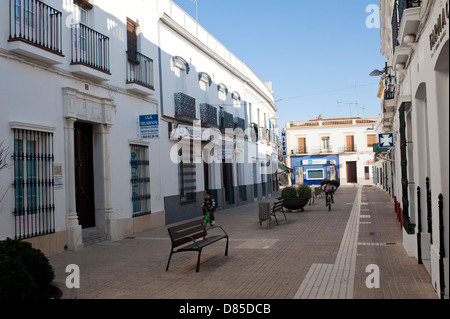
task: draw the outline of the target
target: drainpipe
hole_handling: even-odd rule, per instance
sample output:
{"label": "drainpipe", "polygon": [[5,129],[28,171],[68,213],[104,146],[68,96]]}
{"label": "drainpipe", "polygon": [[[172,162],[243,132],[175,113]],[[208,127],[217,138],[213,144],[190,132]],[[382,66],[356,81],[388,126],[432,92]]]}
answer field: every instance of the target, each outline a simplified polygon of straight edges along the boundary
{"label": "drainpipe", "polygon": [[423,264],[422,258],[421,239],[422,226],[421,213],[421,189],[419,185],[417,188],[417,196],[418,216],[418,223],[417,242],[418,262],[419,264]]}
{"label": "drainpipe", "polygon": [[445,294],[445,283],[444,260],[445,255],[444,242],[444,236],[443,213],[443,196],[441,193],[438,198],[439,198],[438,204],[439,210],[439,247],[440,245],[439,254],[439,266],[440,288],[440,298],[444,300]]}

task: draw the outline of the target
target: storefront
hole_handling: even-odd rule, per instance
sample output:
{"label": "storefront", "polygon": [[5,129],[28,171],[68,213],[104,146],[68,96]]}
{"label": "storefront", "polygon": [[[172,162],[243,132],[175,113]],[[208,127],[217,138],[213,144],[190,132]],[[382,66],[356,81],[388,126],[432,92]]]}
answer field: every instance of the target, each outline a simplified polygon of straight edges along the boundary
{"label": "storefront", "polygon": [[291,157],[291,166],[293,170],[292,177],[291,175],[293,185],[299,185],[303,184],[308,185],[319,185],[324,179],[335,180],[339,181],[339,155],[325,155],[323,156],[297,156]]}

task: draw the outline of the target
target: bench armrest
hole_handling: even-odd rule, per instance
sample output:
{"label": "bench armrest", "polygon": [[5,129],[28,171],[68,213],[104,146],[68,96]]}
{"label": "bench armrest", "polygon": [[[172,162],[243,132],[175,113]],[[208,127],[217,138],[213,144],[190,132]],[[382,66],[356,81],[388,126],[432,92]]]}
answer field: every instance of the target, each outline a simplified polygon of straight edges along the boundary
{"label": "bench armrest", "polygon": [[219,228],[223,231],[227,238],[228,236],[228,235],[225,231],[221,226],[214,226],[214,227],[207,229],[207,231],[217,228]]}

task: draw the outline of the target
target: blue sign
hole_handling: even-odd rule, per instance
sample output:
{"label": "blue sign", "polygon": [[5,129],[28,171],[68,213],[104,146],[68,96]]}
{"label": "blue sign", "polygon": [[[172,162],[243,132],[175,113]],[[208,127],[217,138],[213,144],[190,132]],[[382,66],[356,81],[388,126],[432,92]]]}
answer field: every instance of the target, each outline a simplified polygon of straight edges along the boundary
{"label": "blue sign", "polygon": [[150,139],[159,138],[159,121],[158,114],[153,114],[151,115],[141,115],[139,118],[139,124],[141,139]]}
{"label": "blue sign", "polygon": [[282,158],[286,158],[287,156],[286,138],[286,132],[283,130],[281,134],[282,140]]}
{"label": "blue sign", "polygon": [[384,134],[379,134],[379,147],[382,148],[390,147],[394,147],[394,142],[393,133],[382,133]]}

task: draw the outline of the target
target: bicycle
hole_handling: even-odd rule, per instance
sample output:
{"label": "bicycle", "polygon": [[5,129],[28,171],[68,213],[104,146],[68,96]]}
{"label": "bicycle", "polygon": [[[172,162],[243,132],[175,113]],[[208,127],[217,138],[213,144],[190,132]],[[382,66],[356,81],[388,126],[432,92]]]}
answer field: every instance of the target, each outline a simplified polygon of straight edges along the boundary
{"label": "bicycle", "polygon": [[203,219],[203,223],[204,221],[205,225],[208,225],[208,223],[212,226],[214,226],[214,222],[211,217],[210,212],[207,208],[203,209],[203,215],[204,213]]}
{"label": "bicycle", "polygon": [[329,211],[331,211],[331,205],[332,201],[331,198],[331,194],[335,192],[325,192],[324,190],[324,192],[326,196],[326,203]]}

